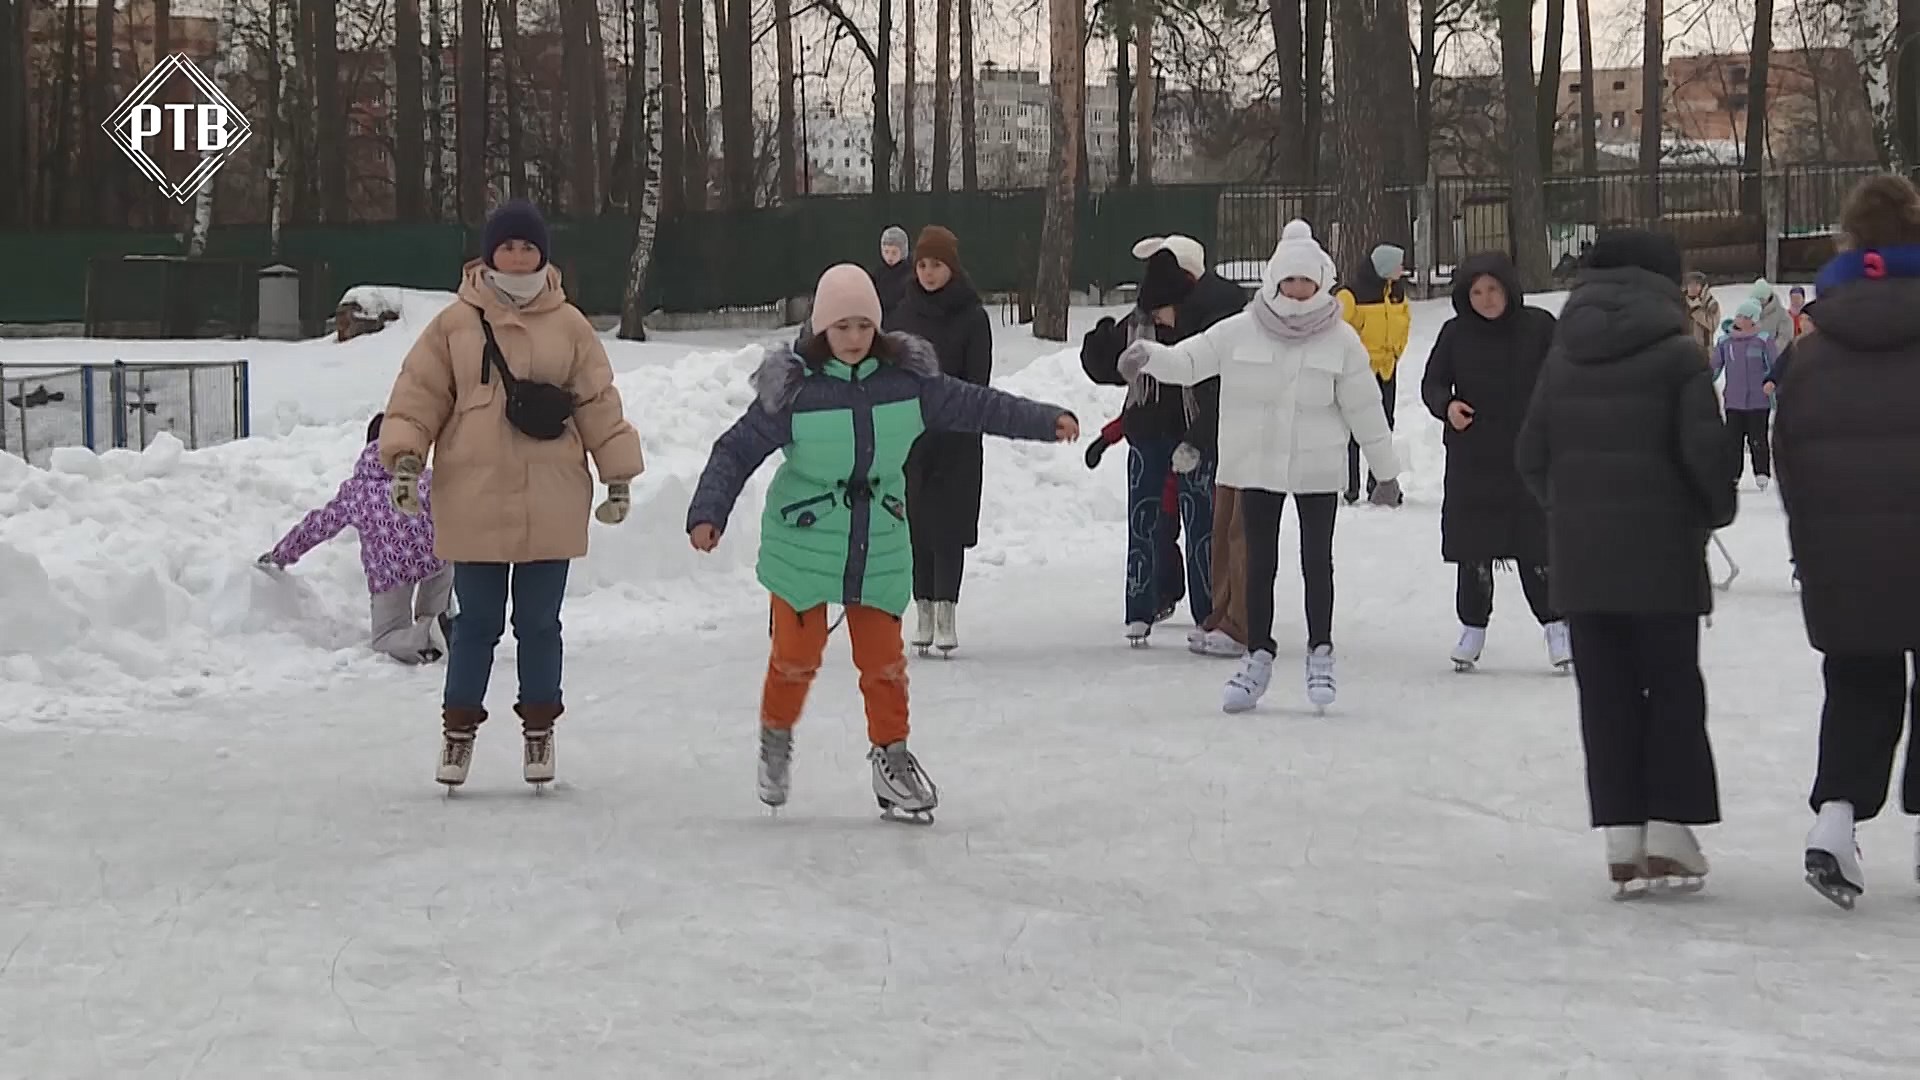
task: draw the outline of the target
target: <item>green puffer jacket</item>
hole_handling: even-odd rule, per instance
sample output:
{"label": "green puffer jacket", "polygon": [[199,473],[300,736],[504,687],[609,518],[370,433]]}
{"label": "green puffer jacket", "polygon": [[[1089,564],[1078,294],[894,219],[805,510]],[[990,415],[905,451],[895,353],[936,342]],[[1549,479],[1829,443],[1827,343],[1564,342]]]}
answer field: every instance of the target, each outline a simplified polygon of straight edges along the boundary
{"label": "green puffer jacket", "polygon": [[758,398],[715,445],[687,513],[687,530],[707,523],[724,533],[734,505],[751,474],[778,449],[785,457],[769,487],[763,518],[757,578],[768,589],[801,613],[824,604],[863,605],[899,616],[910,603],[912,570],[903,467],[911,447],[924,431],[989,434],[1014,439],[1052,442],[1064,410],[943,375],[932,347],[920,337],[884,334],[872,357],[854,367],[835,360],[811,367],[789,346],[772,347],[751,380]]}

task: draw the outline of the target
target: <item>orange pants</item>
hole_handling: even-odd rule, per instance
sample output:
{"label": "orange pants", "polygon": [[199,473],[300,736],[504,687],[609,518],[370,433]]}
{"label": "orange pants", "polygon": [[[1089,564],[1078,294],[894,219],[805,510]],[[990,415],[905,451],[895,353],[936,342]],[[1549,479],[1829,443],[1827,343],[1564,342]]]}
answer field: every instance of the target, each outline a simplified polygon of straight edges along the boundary
{"label": "orange pants", "polygon": [[[908,736],[908,679],[900,619],[877,609],[856,605],[846,609],[845,623],[850,635],[854,662],[860,673],[859,685],[865,701],[870,741],[879,747],[903,740]],[[764,726],[790,730],[799,720],[810,689],[821,664],[831,628],[825,604],[800,614],[778,595],[772,598],[771,654],[763,692],[761,720]]]}

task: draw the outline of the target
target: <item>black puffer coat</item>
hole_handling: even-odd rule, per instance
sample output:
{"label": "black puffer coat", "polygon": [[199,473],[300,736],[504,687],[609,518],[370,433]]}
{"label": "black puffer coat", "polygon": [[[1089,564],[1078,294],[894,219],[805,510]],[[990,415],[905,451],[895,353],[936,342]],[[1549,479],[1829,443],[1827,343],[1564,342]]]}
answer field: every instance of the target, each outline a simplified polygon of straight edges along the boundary
{"label": "black puffer coat", "polygon": [[[1122,416],[1122,430],[1128,439],[1181,439],[1210,454],[1217,450],[1219,383],[1215,377],[1183,393],[1179,388],[1153,384],[1144,400],[1127,405]],[[1185,300],[1176,306],[1174,327],[1155,326],[1155,339],[1162,344],[1176,344],[1201,333],[1245,308],[1248,299],[1240,287],[1210,272],[1199,279]],[[1127,325],[1105,317],[1084,337],[1081,354],[1083,369],[1093,382],[1103,385],[1126,386],[1118,371],[1118,360],[1128,343]]]}
{"label": "black puffer coat", "polygon": [[1727,435],[1710,374],[1690,333],[1684,297],[1677,283],[1651,271],[1632,267],[1585,271],[1561,314],[1553,348],[1543,368],[1516,447],[1522,480],[1548,511],[1552,606],[1563,613],[1706,614],[1713,604],[1705,551],[1712,530],[1731,524],[1736,510],[1734,445]]}
{"label": "black puffer coat", "polygon": [[[909,524],[915,534],[969,547],[977,545],[983,481],[982,436],[946,433],[923,433],[911,450],[906,465]],[[992,372],[992,340],[990,319],[972,283],[958,271],[948,285],[937,293],[926,293],[915,278],[909,278],[904,300],[886,315],[885,330],[911,333],[932,342],[944,374],[978,385],[988,385]]]}
{"label": "black puffer coat", "polygon": [[1920,547],[1920,413],[1913,404],[1920,399],[1920,279],[1851,281],[1821,296],[1818,331],[1793,342],[1794,361],[1778,388],[1774,446],[1810,643],[1828,654],[1890,654],[1920,649],[1920,577],[1913,564]]}
{"label": "black puffer coat", "polygon": [[915,285],[915,272],[913,262],[910,258],[903,258],[901,262],[890,266],[883,262],[870,273],[882,306],[883,318],[891,316],[904,300],[909,292]]}
{"label": "black puffer coat", "polygon": [[[1445,497],[1441,518],[1443,559],[1457,564],[1511,559],[1534,565],[1548,564],[1547,516],[1521,480],[1515,461],[1515,446],[1542,365],[1552,344],[1556,320],[1546,311],[1526,306],[1512,263],[1501,254],[1470,258],[1455,275],[1452,296],[1456,316],[1444,325],[1428,359],[1420,390],[1428,410],[1443,423],[1446,452]],[[1503,316],[1490,322],[1473,309],[1469,295],[1476,280],[1489,275],[1498,281],[1509,299]],[[1448,407],[1459,400],[1475,411],[1467,429],[1456,431],[1448,421]]]}

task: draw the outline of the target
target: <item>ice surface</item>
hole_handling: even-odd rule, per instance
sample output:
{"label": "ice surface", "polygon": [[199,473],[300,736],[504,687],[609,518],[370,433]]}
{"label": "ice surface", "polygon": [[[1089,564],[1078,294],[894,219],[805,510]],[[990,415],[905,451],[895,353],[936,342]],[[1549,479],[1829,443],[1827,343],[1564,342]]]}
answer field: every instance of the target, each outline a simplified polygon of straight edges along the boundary
{"label": "ice surface", "polygon": [[[1188,656],[1177,622],[1141,652],[1121,641],[1121,467],[1086,471],[1076,448],[990,446],[983,538],[966,591],[957,659],[914,662],[914,746],[944,795],[933,829],[880,824],[868,787],[864,724],[846,646],[837,639],[797,740],[793,802],[774,820],[753,799],[756,700],[765,651],[765,600],[751,581],[751,511],[711,560],[686,552],[680,517],[707,443],[745,402],[750,339],[610,346],[651,466],[627,526],[596,530],[567,606],[569,712],[559,728],[559,789],[535,799],[518,779],[510,641],[503,645],[471,783],[451,801],[432,782],[439,675],[372,659],[353,539],[345,536],[279,576],[249,562],[341,480],[415,325],[337,346],[224,343],[261,357],[283,433],[209,451],[105,455],[96,477],[0,464],[0,747],[14,775],[0,790],[0,1077],[1065,1077],[1069,1078],[1912,1077],[1920,1040],[1906,1004],[1920,971],[1908,824],[1893,814],[1862,828],[1870,889],[1854,914],[1838,913],[1798,880],[1819,704],[1818,668],[1799,624],[1777,501],[1752,491],[1726,541],[1746,570],[1704,640],[1728,824],[1703,833],[1714,869],[1705,895],[1632,906],[1609,902],[1599,839],[1587,830],[1573,682],[1553,676],[1514,579],[1505,575],[1480,673],[1452,673],[1452,572],[1438,560],[1439,428],[1418,404],[1418,365],[1446,309],[1424,304],[1400,382],[1401,449],[1413,466],[1405,509],[1344,511],[1337,546],[1341,701],[1317,719],[1302,698],[1298,579],[1282,574],[1276,685],[1260,712],[1228,719],[1216,707],[1230,664]],[[1074,357],[1003,329],[1002,385],[1064,401],[1090,429],[1118,408],[1117,392],[1086,387]]]}

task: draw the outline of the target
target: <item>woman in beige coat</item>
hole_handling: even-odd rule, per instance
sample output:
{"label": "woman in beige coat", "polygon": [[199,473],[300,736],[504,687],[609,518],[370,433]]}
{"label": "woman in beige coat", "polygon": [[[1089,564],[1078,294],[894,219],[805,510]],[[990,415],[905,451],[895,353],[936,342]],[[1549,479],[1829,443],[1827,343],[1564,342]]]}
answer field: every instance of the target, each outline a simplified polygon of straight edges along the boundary
{"label": "woman in beige coat", "polygon": [[451,788],[465,782],[477,729],[487,716],[484,704],[495,648],[505,629],[509,597],[518,652],[518,703],[525,741],[524,778],[538,786],[554,779],[553,724],[562,711],[560,613],[570,560],[585,555],[593,486],[586,459],[591,455],[609,495],[593,515],[607,525],[624,521],[630,506],[629,482],[644,469],[638,435],[625,418],[607,355],[585,316],[565,300],[559,271],[548,263],[548,229],[532,203],[517,199],[496,210],[485,224],[481,259],[466,265],[458,299],[429,324],[405,359],[389,400],[381,433],[380,459],[394,475],[392,501],[405,513],[419,513],[418,481],[430,449],[434,456],[435,554],[453,565],[458,612],[454,620],[443,705],[444,737],[437,779]]}

